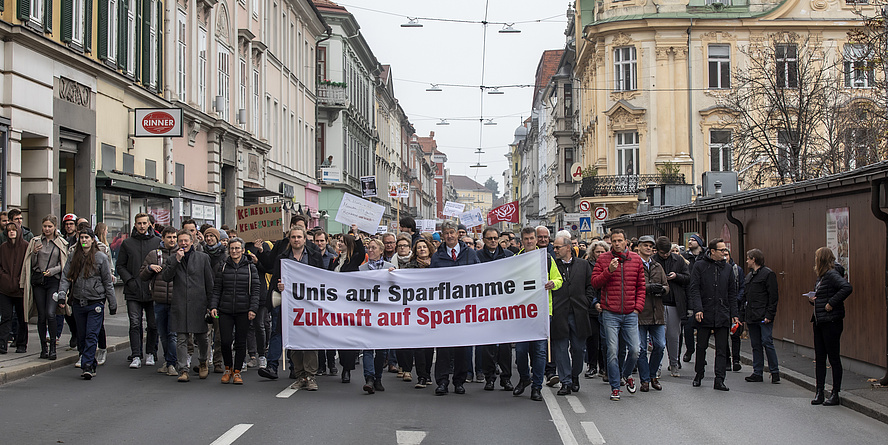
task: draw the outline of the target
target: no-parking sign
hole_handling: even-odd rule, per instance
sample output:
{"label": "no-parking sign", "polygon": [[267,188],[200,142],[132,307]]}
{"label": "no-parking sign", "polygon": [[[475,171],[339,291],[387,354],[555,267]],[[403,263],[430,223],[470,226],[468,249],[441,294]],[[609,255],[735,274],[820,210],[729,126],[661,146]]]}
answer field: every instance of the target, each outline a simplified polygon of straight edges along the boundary
{"label": "no-parking sign", "polygon": [[595,211],[594,212],[595,219],[598,221],[602,221],[607,219],[608,217],[608,211],[606,207],[596,207]]}

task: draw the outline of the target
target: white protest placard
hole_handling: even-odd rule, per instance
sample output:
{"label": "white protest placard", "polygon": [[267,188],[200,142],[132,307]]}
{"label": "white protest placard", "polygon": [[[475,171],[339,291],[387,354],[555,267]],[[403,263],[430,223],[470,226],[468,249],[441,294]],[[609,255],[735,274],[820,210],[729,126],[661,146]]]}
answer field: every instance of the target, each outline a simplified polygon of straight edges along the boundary
{"label": "white protest placard", "polygon": [[409,198],[409,184],[405,182],[389,182],[389,197],[392,198],[406,199]]}
{"label": "white protest placard", "polygon": [[426,232],[431,233],[435,232],[437,220],[433,219],[429,219],[425,220],[420,220],[416,221],[417,223],[417,227],[420,231],[420,233]]}
{"label": "white protest placard", "polygon": [[374,176],[364,176],[359,179],[362,185],[362,198],[376,197],[378,195],[376,177]]}
{"label": "white protest placard", "polygon": [[358,229],[367,233],[375,233],[383,216],[385,209],[382,205],[377,204],[348,193],[344,193],[343,197],[334,220],[349,227],[353,224],[357,225]]}
{"label": "white protest placard", "polygon": [[490,343],[507,343],[545,339],[549,329],[546,259],[546,251],[542,249],[501,260],[472,265],[441,268],[366,271],[342,274],[311,267],[292,260],[281,260],[281,278],[286,290],[282,294],[283,348],[298,350],[327,349],[389,349],[461,346],[477,344],[479,337]]}
{"label": "white protest placard", "polygon": [[378,234],[385,233],[387,230],[387,226],[383,225],[379,225],[376,232]]}
{"label": "white protest placard", "polygon": [[464,213],[459,214],[460,223],[466,226],[467,229],[470,229],[474,227],[483,225],[484,221],[481,210],[476,208]]}
{"label": "white protest placard", "polygon": [[445,216],[457,216],[465,211],[465,203],[447,201],[443,209],[442,214]]}

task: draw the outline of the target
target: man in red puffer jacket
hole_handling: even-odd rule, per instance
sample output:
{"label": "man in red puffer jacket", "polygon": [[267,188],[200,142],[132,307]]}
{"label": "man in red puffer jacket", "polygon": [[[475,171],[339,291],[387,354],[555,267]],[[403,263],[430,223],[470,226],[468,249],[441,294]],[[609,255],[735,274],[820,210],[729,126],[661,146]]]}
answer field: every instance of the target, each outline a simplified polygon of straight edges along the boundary
{"label": "man in red puffer jacket", "polygon": [[[620,401],[620,379],[625,377],[627,390],[634,395],[637,388],[631,373],[635,366],[639,350],[638,315],[644,308],[646,291],[643,264],[639,255],[628,250],[625,234],[621,229],[614,229],[611,233],[612,250],[599,256],[592,274],[591,283],[593,287],[600,290],[600,299],[595,306],[601,313],[600,319],[607,345],[607,372],[612,391],[611,400]],[[620,338],[629,349],[621,371],[618,364]]]}

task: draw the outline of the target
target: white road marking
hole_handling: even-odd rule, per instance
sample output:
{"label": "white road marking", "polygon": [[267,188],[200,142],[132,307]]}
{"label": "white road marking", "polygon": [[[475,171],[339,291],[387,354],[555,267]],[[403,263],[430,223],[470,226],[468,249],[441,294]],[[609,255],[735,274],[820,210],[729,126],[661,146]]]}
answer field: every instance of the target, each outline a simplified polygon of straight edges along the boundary
{"label": "white road marking", "polygon": [[396,430],[397,444],[400,445],[419,445],[423,441],[427,434],[428,433],[424,431],[420,431]]}
{"label": "white road marking", "polygon": [[230,445],[254,425],[252,424],[239,424],[234,426],[221,436],[210,444],[213,445]]}
{"label": "white road marking", "polygon": [[276,395],[276,398],[280,398],[284,399],[288,398],[297,392],[298,392],[298,389],[294,389],[289,386]]}
{"label": "white road marking", "polygon": [[543,398],[554,423],[564,445],[578,445],[578,441],[571,430],[557,401],[551,390],[547,388],[543,388],[542,392]]}
{"label": "white road marking", "polygon": [[590,421],[586,422],[580,422],[581,426],[582,426],[587,437],[592,444],[600,445],[606,443],[603,437],[594,422]]}
{"label": "white road marking", "polygon": [[576,396],[568,395],[566,398],[574,412],[578,414],[582,414],[586,413],[586,409],[580,401]]}

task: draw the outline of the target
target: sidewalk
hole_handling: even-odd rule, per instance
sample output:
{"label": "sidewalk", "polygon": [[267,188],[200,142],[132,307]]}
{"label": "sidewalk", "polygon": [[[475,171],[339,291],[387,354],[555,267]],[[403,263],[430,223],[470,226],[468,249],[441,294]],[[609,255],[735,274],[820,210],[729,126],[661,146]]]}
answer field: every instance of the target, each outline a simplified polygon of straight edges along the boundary
{"label": "sidewalk", "polygon": [[[873,378],[880,379],[883,375],[864,376],[845,369],[843,375],[841,396],[841,404],[846,407],[882,422],[888,424],[888,388],[874,386],[868,379]],[[788,348],[783,348],[775,341],[777,352],[781,378],[811,390],[812,399],[815,388],[815,365],[813,357],[809,357],[793,352]],[[745,367],[738,373],[745,376],[752,373],[752,361],[751,344],[747,338],[741,341],[741,357]],[[826,380],[826,391],[830,390],[832,382],[832,371],[828,369]],[[765,382],[769,382],[767,374],[767,360],[765,357]]]}
{"label": "sidewalk", "polygon": [[[68,345],[71,335],[66,324],[62,334],[57,351],[57,359],[53,361],[39,358],[40,352],[40,343],[38,338],[36,324],[29,324],[29,336],[27,353],[14,353],[15,346],[10,346],[6,355],[0,355],[0,385],[48,371],[65,367],[72,367],[79,357],[77,351],[69,349]],[[119,311],[114,317],[105,315],[105,328],[109,353],[129,348],[128,327],[128,320],[126,312],[126,308],[124,304],[122,315]]]}

